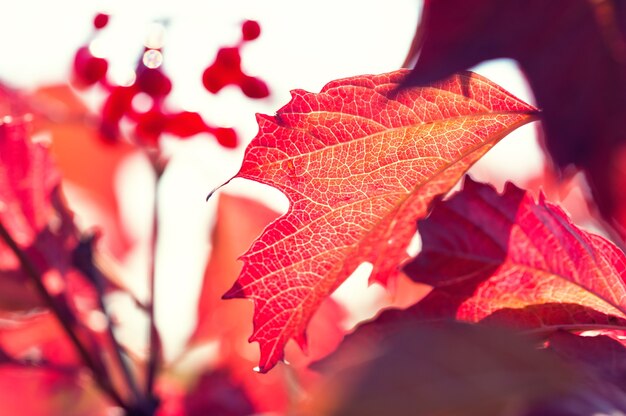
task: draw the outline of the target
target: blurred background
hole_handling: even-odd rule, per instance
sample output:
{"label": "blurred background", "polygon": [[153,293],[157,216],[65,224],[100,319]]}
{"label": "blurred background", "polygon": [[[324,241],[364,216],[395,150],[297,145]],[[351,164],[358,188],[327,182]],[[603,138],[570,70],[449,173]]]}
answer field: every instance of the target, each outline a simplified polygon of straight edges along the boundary
{"label": "blurred background", "polygon": [[[255,113],[273,114],[290,99],[289,91],[297,88],[315,92],[331,80],[355,75],[393,71],[402,65],[419,19],[420,1],[320,0],[313,2],[239,0],[226,2],[170,1],[134,1],[22,0],[5,5],[0,20],[0,81],[17,88],[31,90],[46,85],[68,82],[74,55],[81,46],[88,45],[93,54],[108,59],[110,79],[121,84],[126,83],[143,51],[146,39],[155,33],[163,33],[163,68],[172,81],[173,87],[169,103],[178,110],[196,111],[212,124],[235,128],[241,141],[234,150],[221,147],[211,135],[205,133],[183,141],[166,135],[161,138],[161,148],[170,160],[158,189],[160,228],[159,233],[156,298],[157,322],[162,334],[167,357],[174,357],[180,352],[196,322],[196,307],[206,260],[211,250],[209,237],[216,210],[216,198],[204,202],[208,193],[237,173],[246,144],[256,135]],[[147,158],[138,152],[128,156],[115,172],[115,191],[119,197],[122,221],[137,243],[125,257],[119,271],[124,280],[140,298],[145,298],[148,267],[146,260],[150,238],[154,178]],[[543,166],[533,123],[519,129],[501,142],[471,171],[476,178],[490,181],[500,187],[507,179],[520,183],[541,174]],[[259,39],[244,44],[241,50],[243,70],[266,81],[271,93],[267,98],[252,101],[232,85],[212,95],[202,86],[202,74],[220,47],[236,45],[241,36],[241,23],[247,19],[259,21],[262,30]],[[367,272],[349,280],[333,296],[349,307],[350,314],[346,327],[373,312],[384,291],[378,287],[366,288]],[[525,81],[513,63],[503,60],[484,64],[474,69],[527,102],[534,102]],[[255,197],[278,211],[286,211],[288,201],[281,193],[263,185],[236,180],[218,192]],[[77,187],[67,184],[65,188],[82,225],[87,228],[98,223],[97,206]],[[96,112],[102,102],[104,92],[93,89],[79,93]],[[125,338],[144,333],[146,322],[135,321],[120,328]],[[108,26],[96,33],[91,22],[99,11],[110,15]],[[130,302],[120,298],[117,306],[123,319],[124,309],[132,310]],[[251,320],[251,316],[242,316],[242,320]]]}

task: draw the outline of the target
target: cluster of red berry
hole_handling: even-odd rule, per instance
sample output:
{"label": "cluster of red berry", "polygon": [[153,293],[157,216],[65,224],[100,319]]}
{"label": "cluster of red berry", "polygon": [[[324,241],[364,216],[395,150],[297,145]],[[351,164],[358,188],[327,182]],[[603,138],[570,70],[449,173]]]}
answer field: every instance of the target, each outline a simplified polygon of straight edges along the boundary
{"label": "cluster of red berry", "polygon": [[[101,132],[104,137],[110,140],[118,140],[121,120],[126,119],[134,124],[134,136],[140,144],[151,147],[156,147],[160,136],[165,133],[185,138],[204,132],[212,134],[222,146],[231,148],[237,146],[237,135],[233,128],[218,127],[208,124],[199,113],[187,111],[173,112],[167,110],[164,104],[166,98],[172,90],[172,82],[162,69],[163,55],[160,46],[151,45],[144,47],[144,52],[135,69],[135,81],[130,85],[114,85],[107,79],[108,63],[106,59],[93,55],[88,46],[80,47],[74,57],[72,84],[78,88],[88,88],[98,83],[109,93],[102,107]],[[203,84],[208,91],[215,94],[228,85],[237,85],[246,96],[256,99],[267,97],[269,93],[268,87],[261,79],[245,74],[241,67],[240,47],[246,42],[258,38],[261,30],[259,24],[254,21],[248,20],[242,23],[242,39],[236,46],[220,48],[212,64],[205,69],[202,78]],[[94,19],[93,25],[96,30],[100,30],[107,26],[109,15],[99,13]],[[142,93],[150,104],[146,108],[136,109],[133,104],[136,98]]]}

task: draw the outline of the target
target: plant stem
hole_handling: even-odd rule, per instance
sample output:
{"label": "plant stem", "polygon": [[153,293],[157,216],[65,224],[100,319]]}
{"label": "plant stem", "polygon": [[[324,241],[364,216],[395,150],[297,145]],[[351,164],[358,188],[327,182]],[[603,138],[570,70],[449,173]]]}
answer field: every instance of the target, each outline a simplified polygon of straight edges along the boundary
{"label": "plant stem", "polygon": [[113,346],[114,353],[119,366],[123,372],[126,382],[134,397],[137,403],[141,403],[144,399],[138,387],[136,380],[131,371],[130,368],[122,355],[122,349],[113,332],[113,330],[110,316],[102,298],[102,292],[100,292],[98,296],[98,303],[99,307],[106,316],[107,324],[106,332],[109,339]]}
{"label": "plant stem", "polygon": [[109,379],[106,375],[102,374],[101,369],[96,363],[91,355],[80,341],[77,335],[68,321],[64,319],[64,314],[44,285],[41,274],[12,237],[4,225],[0,221],[0,237],[17,257],[23,270],[33,283],[40,294],[43,298],[54,315],[58,320],[61,326],[85,364],[92,372],[95,380],[106,394],[108,394],[115,404],[125,409],[129,408],[112,385]]}
{"label": "plant stem", "polygon": [[153,170],[156,174],[154,193],[152,230],[151,237],[149,274],[148,281],[148,299],[147,310],[149,321],[149,355],[146,367],[146,383],[145,387],[147,396],[152,397],[159,359],[161,352],[161,346],[158,332],[155,321],[155,283],[156,259],[158,236],[158,189],[163,170],[158,161],[158,155],[149,155]]}

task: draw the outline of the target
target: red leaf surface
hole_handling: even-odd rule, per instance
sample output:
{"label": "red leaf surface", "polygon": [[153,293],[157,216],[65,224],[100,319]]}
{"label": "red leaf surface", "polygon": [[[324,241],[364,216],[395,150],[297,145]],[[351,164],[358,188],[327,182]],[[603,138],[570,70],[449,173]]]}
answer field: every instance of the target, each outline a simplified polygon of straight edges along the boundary
{"label": "red leaf surface", "polygon": [[0,367],[0,403],[2,403],[2,412],[7,415],[33,416],[52,415],[77,416],[108,416],[115,410],[103,397],[92,383],[86,383],[85,376],[81,377],[79,372],[68,373],[57,370],[9,365]]}
{"label": "red leaf surface", "polygon": [[537,204],[529,194],[509,183],[501,196],[490,186],[475,182],[468,178],[462,190],[447,201],[436,203],[430,216],[418,224],[423,241],[423,249],[417,258],[403,269],[414,280],[432,285],[436,288],[423,300],[406,312],[424,316],[452,316],[460,320],[505,323],[519,328],[543,330],[596,328],[626,326],[626,258],[621,250],[604,238],[579,229],[560,208],[547,202],[541,194]]}
{"label": "red leaf surface", "polygon": [[32,243],[37,233],[41,231],[47,226],[52,210],[50,198],[54,188],[60,183],[60,176],[58,172],[53,166],[47,150],[42,145],[32,143],[28,138],[30,125],[24,121],[0,122],[0,220],[18,243],[26,246]]}
{"label": "red leaf surface", "polygon": [[124,255],[132,243],[122,223],[117,193],[115,188],[116,172],[124,160],[136,151],[133,146],[122,141],[111,143],[102,138],[98,121],[67,85],[53,85],[38,89],[29,99],[31,104],[39,111],[35,115],[35,123],[38,131],[49,133],[52,139],[51,152],[65,182],[80,187],[81,191],[103,211],[99,220],[106,231],[103,235],[102,242],[110,252],[118,256]]}
{"label": "red leaf surface", "polygon": [[559,331],[548,338],[548,351],[554,353],[566,362],[570,367],[574,368],[582,382],[578,388],[565,394],[549,398],[529,412],[526,416],[556,415],[565,414],[573,416],[584,416],[594,414],[609,414],[626,410],[626,356],[626,349],[622,343],[607,336],[578,336],[563,331]]}
{"label": "red leaf surface", "polygon": [[[0,222],[19,245],[25,249],[33,246],[46,228],[53,213],[52,195],[61,180],[58,172],[53,166],[47,151],[42,145],[32,143],[28,138],[30,122],[5,118],[0,124]],[[41,299],[21,271],[18,260],[4,242],[0,239],[0,309],[7,310],[30,308],[41,305]]]}
{"label": "red leaf surface", "polygon": [[626,393],[626,349],[622,343],[608,336],[577,336],[567,332],[559,331],[548,338],[549,348],[567,361],[577,363],[580,367],[585,368],[591,380],[595,383],[601,380],[612,384]]}
{"label": "red leaf surface", "polygon": [[572,164],[584,169],[591,184],[599,206],[605,216],[614,216],[622,225],[626,224],[626,200],[622,191],[626,177],[623,172],[625,139],[623,121],[626,117],[626,8],[623,1],[562,0],[545,1],[539,0],[519,1],[482,0],[469,2],[462,0],[427,0],[410,56],[417,59],[415,67],[407,79],[407,85],[426,85],[487,60],[504,57],[516,59],[527,76],[543,115],[546,137],[545,144],[554,161],[562,167]]}
{"label": "red leaf surface", "polygon": [[52,140],[51,151],[56,165],[63,177],[63,181],[80,187],[82,192],[102,210],[99,220],[107,231],[103,236],[103,242],[114,255],[122,256],[132,243],[121,222],[117,196],[114,185],[115,174],[122,161],[128,157],[135,149],[130,145],[121,141],[116,143],[106,142],[99,131],[100,127],[97,119],[68,85],[62,84],[44,86],[29,94],[13,90],[0,83],[0,117],[7,115],[18,118],[30,113],[33,117],[32,132],[49,134]]}
{"label": "red leaf surface", "polygon": [[526,414],[519,411],[541,399],[559,394],[579,384],[574,372],[560,360],[544,351],[537,350],[530,340],[509,331],[455,322],[426,323],[413,321],[397,327],[376,343],[352,343],[349,348],[343,348],[315,365],[326,375],[326,384],[298,414],[309,415],[331,414],[336,415],[471,415],[478,416],[487,415]]}
{"label": "red leaf surface", "polygon": [[212,237],[212,248],[209,261],[206,268],[198,304],[197,326],[190,340],[190,344],[220,339],[223,343],[232,340],[239,342],[250,329],[249,323],[241,318],[250,312],[249,305],[243,303],[229,302],[223,302],[220,297],[230,287],[241,271],[241,264],[237,259],[262,232],[265,227],[280,215],[259,202],[249,199],[226,194],[220,194],[217,207],[216,222]]}
{"label": "red leaf surface", "polygon": [[385,283],[397,274],[397,265],[407,258],[405,251],[415,231],[415,220],[425,215],[429,203],[434,196],[447,192],[468,168],[499,140],[513,129],[534,119],[535,109],[520,101],[489,81],[475,74],[463,73],[428,87],[395,92],[408,72],[398,71],[375,76],[361,76],[330,82],[318,94],[297,90],[292,92],[292,100],[274,116],[258,116],[259,132],[247,148],[242,166],[236,177],[250,179],[274,186],[285,194],[291,203],[288,213],[273,223],[243,256],[244,266],[239,278],[225,298],[251,298],[255,303],[254,331],[249,340],[259,342],[261,351],[260,370],[266,372],[283,358],[283,349],[288,339],[295,339],[302,348],[306,345],[305,327],[318,307],[364,260],[375,265],[370,281]]}

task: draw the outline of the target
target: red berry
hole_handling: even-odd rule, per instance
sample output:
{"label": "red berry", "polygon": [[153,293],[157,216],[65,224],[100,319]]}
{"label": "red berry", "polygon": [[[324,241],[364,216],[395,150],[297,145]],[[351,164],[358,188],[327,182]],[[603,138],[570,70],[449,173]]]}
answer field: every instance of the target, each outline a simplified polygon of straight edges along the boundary
{"label": "red berry", "polygon": [[221,127],[216,129],[213,133],[217,140],[219,144],[227,148],[236,148],[238,140],[236,132],[231,128],[227,128]]}
{"label": "red berry", "polygon": [[269,96],[269,90],[265,82],[260,79],[255,77],[246,76],[241,79],[239,84],[242,91],[245,95],[251,98],[256,99],[264,98]]}
{"label": "red berry", "polygon": [[128,114],[131,110],[132,101],[138,91],[135,87],[118,86],[113,88],[111,92],[105,101],[102,110],[102,117],[105,121],[112,122],[118,122],[123,116]]}
{"label": "red berry", "polygon": [[209,131],[208,127],[202,118],[201,115],[196,112],[182,111],[184,112],[168,115],[164,131],[182,138],[190,137],[199,133]]}
{"label": "red berry", "polygon": [[102,113],[100,130],[102,135],[109,140],[113,141],[117,139],[119,135],[119,124],[121,119],[131,111],[132,101],[137,92],[136,87],[129,87],[117,86],[112,89],[111,92],[104,102],[101,112]]}
{"label": "red berry", "polygon": [[157,146],[159,137],[164,131],[166,123],[166,117],[160,110],[151,110],[147,112],[139,115],[137,123],[135,127],[135,133],[138,139],[148,146]]}
{"label": "red berry", "polygon": [[227,48],[220,48],[217,54],[214,65],[219,66],[226,70],[240,70],[241,58],[238,47],[229,47]]}
{"label": "red berry", "polygon": [[261,32],[261,29],[259,23],[253,20],[246,20],[242,25],[241,29],[244,41],[250,41],[258,38]]}
{"label": "red berry", "polygon": [[143,68],[138,72],[137,76],[136,83],[140,91],[144,92],[154,98],[163,97],[170,93],[172,86],[171,80],[159,69]]}
{"label": "red berry", "polygon": [[85,46],[78,49],[75,55],[73,65],[73,79],[77,87],[85,87],[90,86],[103,79],[105,76],[108,69],[108,62],[104,59],[93,56],[87,47]]}
{"label": "red berry", "polygon": [[94,27],[98,30],[103,28],[108,24],[109,18],[109,14],[99,13],[94,17],[93,23]]}
{"label": "red berry", "polygon": [[220,91],[228,82],[222,75],[223,71],[219,70],[220,69],[213,65],[205,69],[203,73],[202,80],[204,87],[210,92],[214,94]]}

